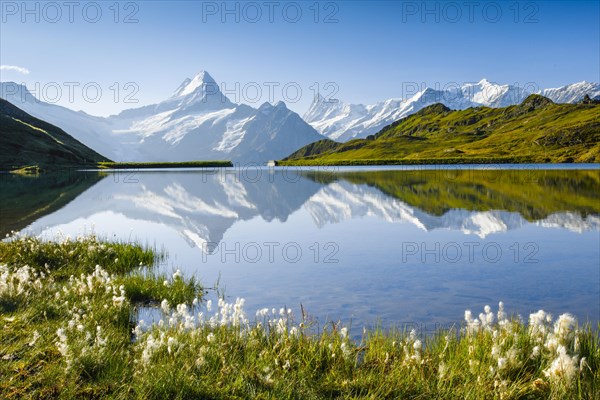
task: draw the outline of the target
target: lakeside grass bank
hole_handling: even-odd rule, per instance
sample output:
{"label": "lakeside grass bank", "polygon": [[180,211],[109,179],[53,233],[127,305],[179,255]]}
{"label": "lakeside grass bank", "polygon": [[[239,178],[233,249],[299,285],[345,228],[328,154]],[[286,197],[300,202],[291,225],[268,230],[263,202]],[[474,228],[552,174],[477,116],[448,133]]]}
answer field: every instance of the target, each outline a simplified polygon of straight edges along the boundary
{"label": "lakeside grass bank", "polygon": [[[296,320],[288,309],[262,309],[247,316],[242,298],[230,303],[220,298],[216,305],[202,298],[202,288],[194,279],[185,279],[178,271],[169,277],[156,272],[155,266],[161,252],[135,244],[104,242],[92,236],[44,242],[32,237],[13,236],[0,245],[0,398],[103,398],[126,399],[198,398],[211,399],[250,398],[277,399],[344,398],[545,399],[595,399],[600,395],[600,352],[598,332],[589,326],[580,327],[568,313],[555,318],[542,311],[530,315],[527,322],[509,317],[501,304],[496,312],[486,306],[478,317],[467,310],[462,327],[421,338],[416,332],[364,330],[361,341],[352,341],[347,328],[333,322],[318,330],[305,315]],[[155,306],[162,317],[156,324],[139,322],[137,311],[141,305]]]}
{"label": "lakeside grass bank", "polygon": [[303,159],[281,160],[276,162],[276,166],[372,166],[395,165],[453,165],[502,164],[537,164],[541,165],[548,164],[552,164],[552,162],[541,160],[531,157],[526,157],[517,156],[513,157],[502,157],[490,158],[486,157],[466,158],[462,157],[432,158],[413,158],[387,159],[335,159],[321,158],[317,157],[313,158],[308,157]]}
{"label": "lakeside grass bank", "polygon": [[212,161],[197,161],[175,162],[100,162],[97,164],[99,169],[139,169],[162,168],[202,168],[225,167],[232,167],[233,165],[231,161],[221,160],[216,160]]}

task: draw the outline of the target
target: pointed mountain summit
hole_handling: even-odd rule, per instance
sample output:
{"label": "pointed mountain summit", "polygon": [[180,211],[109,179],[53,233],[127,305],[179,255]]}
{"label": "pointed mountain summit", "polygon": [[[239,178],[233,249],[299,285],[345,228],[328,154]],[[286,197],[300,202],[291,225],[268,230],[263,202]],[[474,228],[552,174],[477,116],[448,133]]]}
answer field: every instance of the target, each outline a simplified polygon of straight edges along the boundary
{"label": "pointed mountain summit", "polygon": [[208,90],[214,90],[214,88],[219,88],[215,81],[212,77],[208,72],[203,70],[196,74],[193,79],[186,78],[175,92],[173,97],[184,96],[188,95],[195,92],[199,90],[199,89],[206,92],[208,88]]}

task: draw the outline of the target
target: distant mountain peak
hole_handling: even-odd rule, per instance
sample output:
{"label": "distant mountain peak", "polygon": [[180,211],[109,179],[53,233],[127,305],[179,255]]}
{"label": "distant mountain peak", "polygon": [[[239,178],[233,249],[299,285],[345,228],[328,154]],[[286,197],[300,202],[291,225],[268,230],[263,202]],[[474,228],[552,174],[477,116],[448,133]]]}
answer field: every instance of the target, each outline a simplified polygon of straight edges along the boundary
{"label": "distant mountain peak", "polygon": [[190,78],[186,78],[175,92],[173,97],[177,97],[184,96],[191,94],[199,90],[206,91],[208,85],[214,85],[210,92],[218,92],[218,88],[216,83],[210,74],[206,71],[203,70],[198,73],[191,79]]}

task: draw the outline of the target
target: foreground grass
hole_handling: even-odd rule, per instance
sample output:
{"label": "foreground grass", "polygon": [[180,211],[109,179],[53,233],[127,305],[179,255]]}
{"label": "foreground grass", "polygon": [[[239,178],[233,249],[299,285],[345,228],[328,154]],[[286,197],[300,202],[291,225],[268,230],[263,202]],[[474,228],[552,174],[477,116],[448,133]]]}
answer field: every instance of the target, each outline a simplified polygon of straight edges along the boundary
{"label": "foreground grass", "polygon": [[201,168],[224,167],[231,167],[234,165],[229,161],[213,160],[211,161],[198,161],[176,162],[99,162],[97,166],[101,169],[137,169],[160,168]]}
{"label": "foreground grass", "polygon": [[[350,398],[530,399],[597,398],[600,393],[600,354],[598,332],[579,327],[568,313],[554,320],[543,311],[530,315],[528,324],[507,317],[501,304],[496,314],[488,307],[476,318],[466,311],[464,327],[457,331],[441,331],[431,337],[419,338],[415,332],[365,331],[360,342],[350,340],[347,328],[332,323],[318,333],[305,317],[295,323],[290,310],[258,310],[250,322],[241,298],[230,304],[220,299],[214,308],[210,301],[198,303],[199,287],[194,281],[184,280],[177,271],[172,277],[161,276],[146,267],[157,257],[154,252],[136,245],[103,243],[92,237],[48,243],[25,237],[0,243],[0,398],[115,398],[120,399],[267,398],[271,399]],[[151,324],[136,320],[135,306],[139,302],[160,305],[161,320]]]}

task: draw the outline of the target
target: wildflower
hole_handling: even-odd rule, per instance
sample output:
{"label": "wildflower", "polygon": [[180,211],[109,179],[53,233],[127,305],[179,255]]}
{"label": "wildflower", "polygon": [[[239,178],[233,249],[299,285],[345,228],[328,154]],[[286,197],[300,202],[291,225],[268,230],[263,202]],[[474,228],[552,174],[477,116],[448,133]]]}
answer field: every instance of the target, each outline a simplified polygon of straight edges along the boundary
{"label": "wildflower", "polygon": [[559,338],[566,339],[575,329],[577,322],[574,316],[570,314],[566,313],[559,316],[558,320],[554,323],[554,332]]}
{"label": "wildflower", "polygon": [[348,337],[348,328],[346,327],[344,327],[340,329],[340,335],[342,339],[347,339]]}
{"label": "wildflower", "polygon": [[506,367],[507,362],[506,358],[502,357],[499,357],[497,363],[499,371],[500,370]]}
{"label": "wildflower", "polygon": [[36,331],[38,330],[34,331],[32,340],[27,344],[31,347],[33,347],[36,343],[37,341],[40,337],[40,335],[38,331]]}
{"label": "wildflower", "polygon": [[549,368],[544,371],[544,373],[553,383],[563,382],[567,384],[571,383],[574,379],[578,371],[579,364],[577,355],[571,356],[568,355],[565,346],[559,345],[557,349],[557,357],[552,362]]}
{"label": "wildflower", "polygon": [[161,303],[161,308],[164,313],[167,314],[170,312],[170,307],[169,302],[165,299],[163,299]]}
{"label": "wildflower", "polygon": [[171,354],[173,350],[173,348],[177,346],[178,344],[177,340],[175,338],[171,337],[170,336],[167,340],[167,349],[169,354]]}
{"label": "wildflower", "polygon": [[263,308],[258,310],[257,309],[256,316],[258,318],[264,318],[268,315],[269,311],[269,309],[267,308]]}

